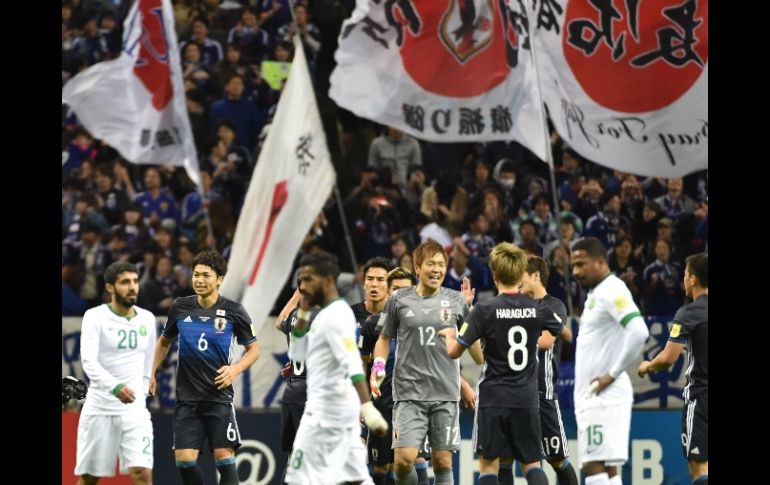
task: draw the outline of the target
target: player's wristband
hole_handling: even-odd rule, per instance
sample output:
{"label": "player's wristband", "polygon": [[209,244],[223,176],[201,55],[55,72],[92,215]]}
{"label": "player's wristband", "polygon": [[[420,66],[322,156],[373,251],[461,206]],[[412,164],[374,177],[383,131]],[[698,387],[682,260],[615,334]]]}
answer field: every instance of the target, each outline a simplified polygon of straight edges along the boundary
{"label": "player's wristband", "polygon": [[117,397],[122,389],[126,385],[121,383],[122,384],[118,384],[111,392],[113,395]]}
{"label": "player's wristband", "polygon": [[307,332],[307,330],[299,330],[293,329],[292,332],[291,332],[294,337],[300,338],[305,336]]}

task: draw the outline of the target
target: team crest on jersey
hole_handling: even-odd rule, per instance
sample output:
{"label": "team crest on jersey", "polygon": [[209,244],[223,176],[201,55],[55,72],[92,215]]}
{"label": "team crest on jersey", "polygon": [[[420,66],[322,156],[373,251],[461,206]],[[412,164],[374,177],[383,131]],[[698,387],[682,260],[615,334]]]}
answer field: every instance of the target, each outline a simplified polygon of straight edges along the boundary
{"label": "team crest on jersey", "polygon": [[205,322],[209,320],[211,318],[207,316],[202,316],[200,317],[199,317],[201,321]]}
{"label": "team crest on jersey", "polygon": [[214,321],[215,323],[215,329],[217,333],[219,333],[223,332],[225,328],[227,323],[227,319],[220,317],[216,317]]}
{"label": "team crest on jersey", "polygon": [[440,317],[443,323],[447,324],[450,321],[452,313],[448,308],[443,308],[440,313]]}
{"label": "team crest on jersey", "polygon": [[139,329],[139,333],[141,336],[145,336],[147,335],[147,331],[145,326],[143,325],[141,325]]}
{"label": "team crest on jersey", "polygon": [[591,310],[595,307],[596,301],[593,297],[589,302],[588,304],[588,308]]}
{"label": "team crest on jersey", "polygon": [[620,296],[614,300],[614,303],[618,311],[622,311],[623,310],[628,306],[628,302],[627,300],[624,296]]}

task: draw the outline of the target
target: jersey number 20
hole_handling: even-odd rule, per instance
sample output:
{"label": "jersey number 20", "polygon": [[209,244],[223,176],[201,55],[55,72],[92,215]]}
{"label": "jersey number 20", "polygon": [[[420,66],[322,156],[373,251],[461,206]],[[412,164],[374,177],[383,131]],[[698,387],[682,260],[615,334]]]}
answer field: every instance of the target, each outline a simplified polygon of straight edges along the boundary
{"label": "jersey number 20", "polygon": [[[509,366],[513,371],[521,371],[526,367],[528,360],[528,350],[526,346],[528,336],[526,330],[521,326],[514,326],[509,329],[508,336],[508,341],[510,348],[507,354]],[[516,343],[516,334],[520,335],[520,340]],[[517,356],[521,356],[520,360],[517,360]]]}

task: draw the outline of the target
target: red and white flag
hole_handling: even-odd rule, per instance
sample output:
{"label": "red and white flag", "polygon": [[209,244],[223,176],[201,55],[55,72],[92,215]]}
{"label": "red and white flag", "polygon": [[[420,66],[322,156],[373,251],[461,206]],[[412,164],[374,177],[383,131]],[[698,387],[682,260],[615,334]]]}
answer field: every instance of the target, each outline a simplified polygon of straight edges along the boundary
{"label": "red and white flag", "polygon": [[336,54],[337,66],[331,76],[330,97],[339,105],[358,115],[401,130],[421,139],[437,142],[467,142],[516,139],[544,160],[546,146],[540,101],[531,53],[521,34],[527,27],[522,3],[492,0],[381,1],[377,0],[358,0],[355,11],[343,25]]}
{"label": "red and white flag", "polygon": [[329,154],[302,46],[295,35],[295,56],[271,126],[257,162],[237,225],[228,266],[228,272],[220,289],[223,295],[242,303],[250,316],[257,332],[266,319],[291,272],[294,260],[308,231],[332,191],[336,176]]}
{"label": "red and white flag", "polygon": [[673,177],[708,168],[708,0],[663,0],[652,2],[633,0],[537,0],[530,25],[543,95],[552,120],[561,137],[581,155],[602,165],[622,171],[646,176]]}
{"label": "red and white flag", "polygon": [[84,126],[92,135],[113,147],[128,161],[139,164],[168,164],[184,167],[191,180],[200,186],[199,168],[195,146],[188,116],[171,0],[136,0],[125,21],[123,50],[119,58],[93,65],[72,78],[62,89],[62,103],[70,106]]}

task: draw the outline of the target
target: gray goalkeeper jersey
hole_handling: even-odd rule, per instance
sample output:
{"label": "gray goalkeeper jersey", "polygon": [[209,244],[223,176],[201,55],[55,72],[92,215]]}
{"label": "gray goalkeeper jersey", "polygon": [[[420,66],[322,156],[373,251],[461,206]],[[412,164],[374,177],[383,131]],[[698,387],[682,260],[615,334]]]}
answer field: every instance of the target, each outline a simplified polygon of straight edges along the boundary
{"label": "gray goalkeeper jersey", "polygon": [[389,300],[377,326],[382,325],[381,335],[396,338],[396,354],[393,377],[393,398],[395,402],[412,400],[419,401],[460,401],[459,360],[453,360],[447,354],[445,340],[438,335],[438,331],[451,325],[460,327],[468,314],[469,308],[461,292],[442,287],[432,296],[425,298],[416,293],[416,286],[398,290]]}

